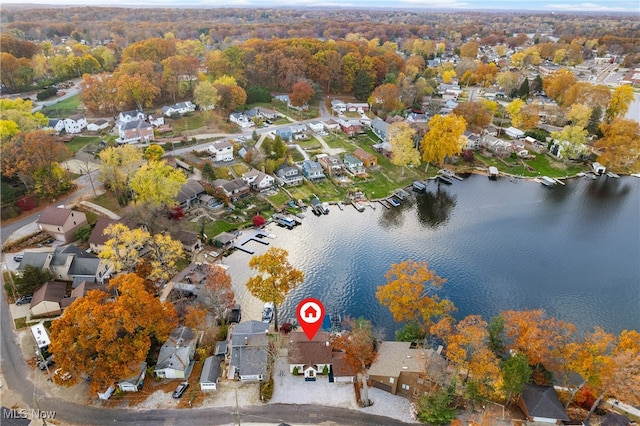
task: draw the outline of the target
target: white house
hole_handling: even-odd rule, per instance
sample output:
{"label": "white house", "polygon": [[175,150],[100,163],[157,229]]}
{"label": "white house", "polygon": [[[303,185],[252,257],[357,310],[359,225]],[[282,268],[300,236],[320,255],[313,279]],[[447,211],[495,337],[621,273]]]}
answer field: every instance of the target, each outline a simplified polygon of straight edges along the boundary
{"label": "white house", "polygon": [[55,130],[56,133],[59,133],[65,129],[64,120],[58,119],[49,119],[48,126],[44,128],[47,129],[51,129]]}
{"label": "white house", "polygon": [[265,173],[255,169],[252,169],[242,175],[242,179],[253,189],[260,191],[269,188],[273,186],[275,182],[275,178]]}
{"label": "white house", "polygon": [[131,377],[120,380],[117,385],[120,390],[124,392],[136,392],[140,390],[144,381],[146,374],[147,362],[142,362],[136,371]]}
{"label": "white house", "polygon": [[76,114],[69,117],[64,120],[64,128],[66,133],[75,134],[79,133],[87,127],[87,121],[85,117],[79,114]]}
{"label": "white house", "polygon": [[109,126],[109,121],[104,119],[98,119],[87,124],[87,130],[93,132],[99,132],[99,131],[107,129]]}
{"label": "white house", "polygon": [[141,120],[145,120],[145,116],[142,111],[134,110],[126,111],[120,112],[118,118],[116,122],[116,126],[119,127],[124,123],[129,122]]}
{"label": "white house", "polygon": [[524,138],[525,134],[525,132],[521,130],[514,127],[510,127],[506,129],[505,130],[506,135],[507,135],[513,139],[517,139]]}
{"label": "white house", "polygon": [[164,116],[160,115],[149,115],[148,117],[148,121],[152,126],[157,127],[165,125]]}
{"label": "white house", "polygon": [[238,112],[232,112],[229,117],[230,121],[236,124],[242,128],[243,129],[249,128],[254,125],[253,121],[250,120],[244,113]]}
{"label": "white house", "polygon": [[233,160],[233,144],[227,140],[214,142],[208,149],[211,152],[212,156],[216,162],[221,161],[225,161],[225,162]]}
{"label": "white house", "polygon": [[340,114],[344,113],[347,109],[347,104],[342,101],[337,99],[333,99],[331,103],[331,107],[334,112],[338,114]]}
{"label": "white house", "polygon": [[322,122],[317,121],[313,121],[307,124],[310,130],[315,133],[320,133],[324,131],[324,126]]}
{"label": "white house", "polygon": [[195,111],[196,107],[191,101],[185,101],[187,102],[182,102],[172,105],[168,106],[164,106],[161,110],[164,116],[169,117],[176,115],[183,115]]}

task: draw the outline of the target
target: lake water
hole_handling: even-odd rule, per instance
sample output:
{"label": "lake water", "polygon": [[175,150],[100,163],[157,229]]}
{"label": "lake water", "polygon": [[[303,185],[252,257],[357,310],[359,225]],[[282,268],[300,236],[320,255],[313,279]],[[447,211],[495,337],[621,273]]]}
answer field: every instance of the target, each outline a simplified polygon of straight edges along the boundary
{"label": "lake water", "polygon": [[572,322],[581,330],[591,330],[597,325],[615,334],[626,328],[640,330],[640,179],[631,177],[616,179],[601,177],[596,180],[577,178],[552,188],[530,181],[511,182],[507,177],[492,182],[483,176],[473,175],[450,186],[429,183],[425,194],[412,194],[412,201],[394,209],[386,209],[379,204],[360,213],[347,204],[342,212],[334,205],[329,215],[317,217],[309,213],[301,225],[290,231],[279,228],[274,244],[288,249],[291,263],[305,272],[305,281],[289,295],[279,314],[280,319],[295,317],[295,307],[304,297],[316,297],[323,302],[329,314],[368,318],[391,339],[399,326],[393,320],[388,310],[376,301],[375,289],[386,282],[384,276],[391,264],[407,259],[427,261],[436,274],[448,280],[440,294],[451,299],[458,308],[457,318],[477,313],[488,319],[503,310],[544,308],[550,315]]}

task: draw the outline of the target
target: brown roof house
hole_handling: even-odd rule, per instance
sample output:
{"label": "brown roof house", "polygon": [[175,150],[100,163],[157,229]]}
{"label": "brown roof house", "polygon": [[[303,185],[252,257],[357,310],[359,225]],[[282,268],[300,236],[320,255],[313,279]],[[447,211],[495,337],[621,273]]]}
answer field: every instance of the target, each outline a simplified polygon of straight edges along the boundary
{"label": "brown roof house", "polygon": [[353,156],[362,161],[364,166],[367,168],[378,165],[377,164],[377,157],[373,154],[367,152],[361,148],[357,148],[353,153]]}
{"label": "brown roof house", "polygon": [[64,306],[65,308],[70,303],[63,303],[63,299],[65,299],[66,289],[66,284],[58,281],[49,281],[36,290],[33,296],[30,307],[31,315],[35,317],[54,316],[61,314]]}
{"label": "brown roof house", "polygon": [[88,240],[90,248],[93,253],[98,253],[103,250],[107,241],[110,237],[104,234],[104,232],[108,226],[121,222],[118,220],[104,217],[100,217],[96,222]]}
{"label": "brown roof house", "polygon": [[379,345],[377,358],[370,368],[368,374],[371,386],[384,390],[394,395],[398,394],[407,397],[418,396],[422,393],[424,383],[428,376],[427,365],[434,354],[432,349],[410,349],[411,342],[384,341]]}
{"label": "brown roof house", "polygon": [[40,230],[48,232],[54,239],[67,243],[71,242],[75,240],[75,233],[80,227],[88,225],[87,219],[85,213],[65,208],[47,207],[43,211],[37,222]]}
{"label": "brown roof house", "polygon": [[332,349],[329,342],[329,333],[325,331],[319,331],[310,341],[304,332],[293,332],[289,334],[288,357],[288,361],[290,372],[294,374],[303,374],[305,381],[315,381],[317,375],[328,374],[331,367],[332,359]]}

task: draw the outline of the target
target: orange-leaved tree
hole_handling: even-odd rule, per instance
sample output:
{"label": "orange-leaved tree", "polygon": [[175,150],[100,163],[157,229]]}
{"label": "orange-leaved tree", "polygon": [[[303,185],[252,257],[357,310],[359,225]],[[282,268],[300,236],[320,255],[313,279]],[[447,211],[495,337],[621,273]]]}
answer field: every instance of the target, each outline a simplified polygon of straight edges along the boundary
{"label": "orange-leaved tree", "polygon": [[109,287],[117,292],[115,297],[106,291],[98,290],[89,291],[86,296],[77,299],[66,309],[63,315],[52,323],[50,352],[54,355],[56,364],[62,371],[71,373],[71,378],[60,383],[66,385],[75,384],[84,377],[91,378],[89,389],[92,394],[99,391],[103,391],[118,380],[129,377],[135,373],[146,358],[153,339],[164,341],[176,324],[176,312],[170,303],[163,303],[145,290],[143,279],[134,274],[121,274],[110,281]]}
{"label": "orange-leaved tree", "polygon": [[249,292],[264,302],[273,302],[274,306],[274,317],[275,329],[278,330],[277,306],[283,303],[288,293],[299,285],[304,280],[304,273],[291,265],[288,259],[288,254],[287,250],[280,248],[272,247],[263,254],[252,257],[249,263],[249,267],[257,271],[257,274],[251,277],[246,284],[246,286]]}
{"label": "orange-leaved tree", "polygon": [[397,264],[392,264],[386,274],[387,284],[377,287],[376,297],[380,303],[391,311],[395,321],[399,322],[410,321],[418,324],[423,331],[428,332],[435,318],[450,314],[455,309],[452,302],[447,299],[441,299],[436,293],[446,281],[430,270],[427,261],[420,262],[409,259]]}
{"label": "orange-leaved tree", "polygon": [[344,333],[332,335],[331,339],[332,347],[340,351],[344,352],[347,364],[356,372],[362,383],[361,402],[363,406],[369,406],[368,389],[365,371],[374,362],[376,355],[376,338],[371,323],[363,318],[345,320],[344,323],[348,331]]}
{"label": "orange-leaved tree", "polygon": [[202,300],[202,304],[224,325],[224,311],[234,305],[235,299],[231,277],[221,265],[207,265],[207,277],[200,291],[199,300]]}

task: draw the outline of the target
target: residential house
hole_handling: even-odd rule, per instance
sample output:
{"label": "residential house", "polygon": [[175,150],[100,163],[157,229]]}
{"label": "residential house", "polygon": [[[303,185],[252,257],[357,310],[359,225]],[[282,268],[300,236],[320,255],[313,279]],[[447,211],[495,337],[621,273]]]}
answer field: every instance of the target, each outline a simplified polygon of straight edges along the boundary
{"label": "residential house", "polygon": [[202,245],[198,233],[186,230],[179,230],[171,234],[172,238],[176,240],[181,242],[184,251],[188,253],[194,253],[201,249]]}
{"label": "residential house", "polygon": [[511,150],[511,143],[499,138],[488,135],[484,135],[481,140],[481,144],[487,149],[499,156],[506,156],[510,154]]}
{"label": "residential house", "polygon": [[39,229],[48,233],[56,240],[68,243],[75,240],[75,234],[78,229],[84,226],[88,226],[87,218],[84,212],[77,211],[70,209],[54,207],[48,207],[44,209],[36,223],[38,224]]}
{"label": "residential house", "polygon": [[313,160],[304,160],[301,167],[303,175],[310,181],[317,181],[325,178],[325,176],[321,165]]}
{"label": "residential house", "polygon": [[478,150],[481,146],[481,141],[480,136],[474,133],[469,131],[465,131],[463,135],[466,139],[466,142],[465,149]]}
{"label": "residential house", "polygon": [[275,178],[263,172],[256,169],[252,169],[242,175],[242,179],[254,190],[258,191],[262,191],[271,188],[275,182]]}
{"label": "residential house", "polygon": [[332,119],[330,119],[323,122],[324,126],[327,130],[328,131],[334,131],[339,129],[340,127],[339,123],[336,121]]}
{"label": "residential house", "polygon": [[227,378],[244,381],[262,381],[266,379],[267,369],[269,337],[268,334],[270,324],[259,321],[252,320],[235,324],[229,332],[228,343],[228,361],[229,365]]}
{"label": "residential house", "polygon": [[202,391],[213,390],[217,390],[217,388],[221,371],[221,367],[222,357],[213,355],[206,358],[203,366],[200,378],[200,388]]}
{"label": "residential house", "polygon": [[508,127],[510,128],[505,129],[505,134],[511,138],[513,139],[517,139],[524,138],[525,134],[525,132],[521,130],[514,127]]}
{"label": "residential house", "polygon": [[49,281],[44,284],[34,292],[30,307],[30,312],[33,317],[54,316],[61,315],[63,308],[63,299],[65,299],[66,291],[66,285],[64,282],[54,281]]}
{"label": "residential house", "polygon": [[236,124],[242,128],[242,129],[246,129],[252,127],[254,124],[244,113],[240,112],[232,112],[229,117],[230,121]]}
{"label": "residential house", "polygon": [[360,102],[362,103],[346,103],[346,111],[351,112],[357,112],[361,113],[366,112],[369,110],[369,105],[368,103],[364,103]]}
{"label": "residential house", "polygon": [[387,141],[389,128],[390,124],[379,118],[374,118],[371,122],[370,126],[372,131],[379,137],[382,142]]}
{"label": "residential house", "polygon": [[412,349],[410,342],[383,341],[378,347],[378,356],[367,372],[371,386],[381,389],[394,395],[398,394],[409,398],[421,395],[424,390],[423,386],[428,377],[427,365],[432,357],[440,357],[430,349]]}
{"label": "residential house", "polygon": [[60,119],[49,119],[48,124],[45,128],[46,129],[51,129],[58,133],[62,132],[65,129],[64,120]]}
{"label": "residential house", "polygon": [[77,134],[87,127],[87,121],[85,117],[79,114],[75,114],[65,119],[64,120],[64,129],[66,133],[73,134]]}
{"label": "residential house", "polygon": [[100,284],[98,284],[92,281],[88,281],[84,280],[77,287],[73,288],[69,297],[69,301],[66,305],[68,306],[70,304],[74,301],[85,296],[90,291],[95,290],[99,290],[110,294],[115,297],[115,289],[112,289]]}
{"label": "residential house", "polygon": [[196,107],[191,101],[177,103],[173,105],[167,106],[162,107],[161,111],[164,116],[169,117],[176,116],[180,116],[195,111]]}
{"label": "residential house", "polygon": [[529,421],[534,422],[556,424],[561,424],[561,422],[570,420],[562,403],[561,403],[555,390],[552,386],[543,386],[531,384],[526,384],[518,401],[518,404]]}
{"label": "residential house", "polygon": [[96,282],[101,283],[109,276],[110,269],[107,261],[99,258],[80,249],[72,245],[67,246],[58,247],[52,252],[34,252],[24,251],[23,258],[16,271],[21,274],[28,265],[41,269],[47,269],[52,273],[55,279],[66,281],[72,281],[72,287],[76,287],[84,281]]}
{"label": "residential house", "polygon": [[352,154],[355,157],[361,160],[365,168],[373,167],[377,165],[377,158],[375,155],[365,151],[361,148],[356,148]]}
{"label": "residential house", "polygon": [[235,201],[242,197],[247,196],[250,192],[250,188],[248,184],[241,178],[236,178],[230,181],[222,179],[218,179],[213,182],[214,188],[218,188],[221,190],[225,197],[232,201]]}
{"label": "residential house", "polygon": [[315,381],[317,375],[328,374],[331,367],[332,359],[332,349],[329,342],[329,333],[325,331],[318,331],[310,341],[304,332],[289,332],[288,355],[289,372],[304,375],[305,381]]}
{"label": "residential house", "polygon": [[184,210],[188,210],[195,205],[199,204],[199,197],[204,194],[206,194],[204,187],[197,181],[193,179],[189,179],[182,185],[176,197],[176,200],[181,208]]}
{"label": "residential house", "polygon": [[291,166],[281,165],[276,172],[276,177],[283,185],[292,186],[296,186],[302,184],[304,179],[302,173],[298,168]]}
{"label": "residential house", "polygon": [[87,130],[91,132],[98,132],[102,130],[106,130],[109,127],[110,123],[108,120],[102,119],[97,119],[87,124]]}
{"label": "residential house", "polygon": [[440,110],[441,113],[446,114],[450,113],[458,106],[458,102],[457,102],[453,100],[446,100]]}
{"label": "residential house", "polygon": [[362,123],[358,120],[351,120],[339,119],[338,122],[340,128],[348,137],[352,137],[361,132],[362,130]]}
{"label": "residential house", "polygon": [[165,124],[164,116],[160,115],[151,115],[151,113],[148,117],[148,121],[152,126],[157,128],[158,127],[164,126]]}
{"label": "residential house", "polygon": [[207,148],[211,153],[214,161],[218,162],[221,161],[227,162],[233,160],[233,144],[227,140],[215,142]]}
{"label": "residential house", "polygon": [[322,167],[329,176],[341,176],[345,173],[343,161],[336,155],[319,154],[316,158]]}
{"label": "residential house", "polygon": [[427,113],[425,112],[412,111],[407,114],[407,118],[405,119],[409,122],[414,123],[425,123],[429,121],[429,117]]}
{"label": "residential house", "polygon": [[120,127],[124,123],[135,121],[142,121],[146,118],[143,112],[138,110],[132,110],[130,111],[126,111],[120,112],[118,117],[116,121],[116,127]]}
{"label": "residential house", "polygon": [[334,113],[339,114],[346,112],[347,107],[346,103],[341,100],[335,99],[331,101],[331,108]]}
{"label": "residential house", "polygon": [[282,128],[277,128],[275,132],[275,135],[280,137],[283,141],[289,141],[293,139],[293,129],[290,127],[280,127]]}
{"label": "residential house", "polygon": [[383,155],[388,158],[392,158],[393,156],[393,146],[391,143],[387,142],[380,142],[382,143],[373,144],[372,147],[374,149],[379,153]]}
{"label": "residential house", "polygon": [[143,361],[138,367],[135,372],[132,376],[121,380],[117,384],[117,386],[120,391],[127,392],[138,392],[142,387],[146,374],[147,363]]}
{"label": "residential house", "polygon": [[322,122],[318,121],[313,121],[307,124],[310,130],[315,133],[319,133],[324,132],[324,126]]}
{"label": "residential house", "polygon": [[363,161],[350,154],[346,154],[344,157],[344,163],[346,170],[355,176],[361,177],[366,175],[366,170],[364,166]]}
{"label": "residential house", "polygon": [[138,142],[147,143],[154,140],[154,136],[153,125],[143,120],[134,120],[136,121],[123,122],[118,128],[119,137],[115,141],[120,144],[129,143],[134,143]]}
{"label": "residential house", "polygon": [[165,343],[161,347],[157,363],[154,369],[157,378],[178,378],[183,379],[188,377],[194,365],[194,357],[197,339],[195,334],[189,327],[178,327],[172,331]]}
{"label": "residential house", "polygon": [[279,114],[275,110],[259,107],[255,107],[244,112],[245,115],[251,120],[255,122],[257,120],[274,120],[278,118]]}
{"label": "residential house", "polygon": [[89,237],[88,241],[91,252],[98,253],[104,249],[106,243],[110,237],[104,234],[107,227],[114,225],[120,220],[103,217],[99,217],[96,222]]}
{"label": "residential house", "polygon": [[293,139],[297,140],[301,140],[308,139],[307,128],[307,126],[303,124],[293,124],[289,127],[291,127],[291,131],[292,133]]}
{"label": "residential house", "polygon": [[238,236],[239,235],[231,233],[223,232],[213,237],[214,245],[223,249],[227,249],[233,247],[234,243]]}

